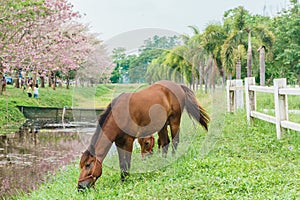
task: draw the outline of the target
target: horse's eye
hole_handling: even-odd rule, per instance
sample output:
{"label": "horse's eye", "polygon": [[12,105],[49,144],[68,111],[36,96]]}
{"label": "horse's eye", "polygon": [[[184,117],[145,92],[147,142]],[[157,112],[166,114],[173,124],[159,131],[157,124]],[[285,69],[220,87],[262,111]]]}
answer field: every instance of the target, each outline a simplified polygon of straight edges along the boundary
{"label": "horse's eye", "polygon": [[87,168],[89,168],[91,164],[89,163],[88,163],[84,166]]}

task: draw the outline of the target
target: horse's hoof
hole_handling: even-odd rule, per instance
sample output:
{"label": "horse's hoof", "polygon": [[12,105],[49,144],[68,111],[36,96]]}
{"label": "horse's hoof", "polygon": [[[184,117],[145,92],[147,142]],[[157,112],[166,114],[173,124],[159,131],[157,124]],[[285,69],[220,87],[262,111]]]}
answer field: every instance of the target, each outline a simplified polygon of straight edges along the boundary
{"label": "horse's hoof", "polygon": [[129,176],[129,173],[127,172],[121,172],[121,181],[124,182],[125,182],[127,178],[125,178]]}

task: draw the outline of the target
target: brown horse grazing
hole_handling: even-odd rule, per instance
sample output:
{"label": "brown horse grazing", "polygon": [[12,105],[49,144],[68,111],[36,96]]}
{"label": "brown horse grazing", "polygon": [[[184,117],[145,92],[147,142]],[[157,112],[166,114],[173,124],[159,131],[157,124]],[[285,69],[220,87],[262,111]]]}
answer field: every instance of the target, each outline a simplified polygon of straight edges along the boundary
{"label": "brown horse grazing", "polygon": [[146,137],[142,138],[138,138],[138,143],[139,143],[141,147],[141,151],[142,159],[144,156],[151,155],[153,152],[153,148],[155,144],[155,141],[153,133],[151,136]]}
{"label": "brown horse grazing", "polygon": [[124,181],[129,172],[131,161],[131,155],[135,138],[141,137],[141,138],[149,136],[153,133],[158,131],[163,154],[167,153],[169,141],[168,136],[167,125],[170,125],[171,134],[173,139],[172,144],[176,150],[179,139],[178,135],[182,113],[184,108],[187,110],[188,114],[200,123],[206,130],[208,129],[209,117],[204,108],[198,102],[193,92],[188,87],[169,81],[160,81],[140,91],[131,93],[124,93],[113,99],[104,112],[100,115],[95,133],[92,137],[89,147],[81,156],[80,165],[81,171],[78,182],[78,189],[80,190],[94,185],[96,181],[102,174],[102,163],[113,143],[114,142],[117,147],[119,158],[119,162],[121,173],[121,180]]}
{"label": "brown horse grazing", "polygon": [[[154,135],[153,135],[146,137],[142,138],[138,138],[138,142],[139,142],[141,148],[141,152],[142,158],[145,156],[152,155],[153,153],[153,148],[155,144]],[[158,148],[158,152],[160,151],[161,147],[161,143],[165,143],[169,144],[170,142],[169,137],[165,137],[163,138],[168,140],[165,142],[161,142],[161,138],[158,138],[157,140]],[[172,153],[175,153],[175,150],[173,145],[172,148]],[[179,133],[178,131],[177,136],[179,139]]]}

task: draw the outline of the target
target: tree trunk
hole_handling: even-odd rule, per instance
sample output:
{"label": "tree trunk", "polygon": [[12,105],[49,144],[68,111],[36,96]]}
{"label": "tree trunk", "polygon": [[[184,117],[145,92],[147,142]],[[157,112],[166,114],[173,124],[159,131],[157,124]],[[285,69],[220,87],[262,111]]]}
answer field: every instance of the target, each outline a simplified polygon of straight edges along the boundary
{"label": "tree trunk", "polygon": [[205,93],[209,92],[208,91],[208,87],[209,81],[208,82],[209,78],[209,73],[206,73],[205,78]]}
{"label": "tree trunk", "polygon": [[232,80],[232,74],[230,73],[227,74],[227,79],[230,80]]}
{"label": "tree trunk", "polygon": [[41,81],[40,87],[45,88],[45,78],[46,77],[42,76],[40,77]]}
{"label": "tree trunk", "polygon": [[249,28],[248,33],[248,44],[247,59],[247,77],[252,77],[252,53],[251,38],[251,31]]}
{"label": "tree trunk", "polygon": [[68,75],[66,78],[66,89],[69,89],[70,87],[70,80]]}
{"label": "tree trunk", "polygon": [[211,83],[214,90],[215,88],[215,82],[216,76],[218,69],[217,61],[215,56],[213,56],[213,66],[211,78]]}
{"label": "tree trunk", "polygon": [[223,66],[221,66],[222,72],[222,87],[224,87],[225,86],[226,76],[225,70]]}
{"label": "tree trunk", "polygon": [[200,62],[199,67],[199,73],[200,71],[199,76],[199,81],[200,89],[202,92],[203,88],[203,81],[204,77],[203,79],[204,73],[204,67]]}
{"label": "tree trunk", "polygon": [[55,72],[51,71],[51,73],[49,77],[49,87],[52,87],[53,90],[57,89],[56,88],[56,77]]}
{"label": "tree trunk", "polygon": [[238,59],[236,65],[236,79],[241,79],[241,63],[240,59]]}
{"label": "tree trunk", "polygon": [[52,85],[53,90],[56,90],[56,86],[57,78],[54,72],[54,75]]}
{"label": "tree trunk", "polygon": [[53,72],[49,71],[48,78],[48,87],[50,88],[52,85],[52,73]]}
{"label": "tree trunk", "polygon": [[63,83],[61,79],[58,79],[58,87],[61,88],[62,88],[62,85]]}
{"label": "tree trunk", "polygon": [[192,77],[191,84],[192,84],[192,88],[195,92],[195,79],[194,70],[192,69],[193,70],[192,73]]}
{"label": "tree trunk", "polygon": [[265,46],[263,46],[259,49],[260,55],[260,85],[263,86],[265,85]]}
{"label": "tree trunk", "polygon": [[21,83],[21,78],[23,78],[19,75],[21,74],[21,69],[18,69],[17,72],[17,76],[15,77],[18,77],[16,82],[15,85],[16,88],[20,88],[21,86],[20,81]]}

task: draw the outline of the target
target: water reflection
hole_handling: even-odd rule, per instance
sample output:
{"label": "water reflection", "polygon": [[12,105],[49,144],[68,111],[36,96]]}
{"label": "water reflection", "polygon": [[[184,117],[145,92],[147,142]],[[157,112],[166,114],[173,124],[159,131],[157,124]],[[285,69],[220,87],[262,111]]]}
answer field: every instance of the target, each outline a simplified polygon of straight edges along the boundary
{"label": "water reflection", "polygon": [[52,173],[60,167],[68,164],[80,156],[81,152],[86,146],[86,142],[82,141],[88,141],[91,136],[89,133],[93,133],[94,128],[76,129],[46,130],[41,130],[38,132],[25,128],[21,128],[17,133],[6,135],[0,135],[0,198],[6,197],[16,192],[16,190],[28,191],[37,188],[39,183],[44,182],[47,177],[47,174]]}

